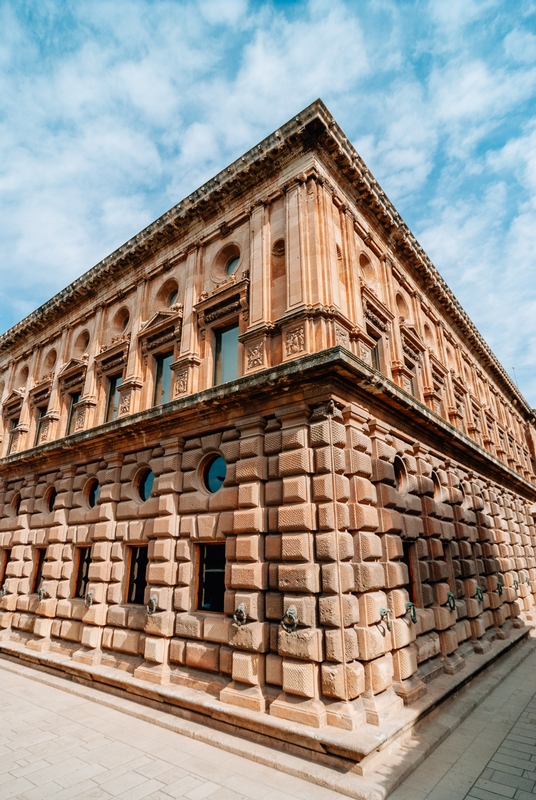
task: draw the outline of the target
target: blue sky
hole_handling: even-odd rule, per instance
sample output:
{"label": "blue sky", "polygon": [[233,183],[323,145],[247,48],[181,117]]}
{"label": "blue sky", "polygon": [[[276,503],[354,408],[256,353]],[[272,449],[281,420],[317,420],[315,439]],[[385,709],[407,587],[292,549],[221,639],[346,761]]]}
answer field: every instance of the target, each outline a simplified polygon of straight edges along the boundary
{"label": "blue sky", "polygon": [[536,0],[311,0],[307,2],[223,0],[0,0],[0,330],[8,328],[317,97],[323,99],[511,375],[514,366],[519,386],[533,406],[536,402]]}

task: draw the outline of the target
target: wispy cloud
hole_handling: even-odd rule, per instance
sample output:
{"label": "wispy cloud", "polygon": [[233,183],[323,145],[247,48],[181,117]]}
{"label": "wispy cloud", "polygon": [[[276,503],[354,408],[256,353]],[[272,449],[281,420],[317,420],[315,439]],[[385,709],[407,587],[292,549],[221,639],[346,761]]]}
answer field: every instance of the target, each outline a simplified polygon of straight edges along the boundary
{"label": "wispy cloud", "polygon": [[323,98],[507,368],[515,366],[522,390],[536,404],[536,294],[532,278],[536,237],[536,7],[531,0],[517,0],[514,14],[508,0],[423,0],[409,5],[405,0],[311,0],[301,3],[279,0],[94,0],[90,3],[67,0],[42,0],[36,4],[5,0],[0,6],[0,290],[1,326],[7,328],[319,95]]}

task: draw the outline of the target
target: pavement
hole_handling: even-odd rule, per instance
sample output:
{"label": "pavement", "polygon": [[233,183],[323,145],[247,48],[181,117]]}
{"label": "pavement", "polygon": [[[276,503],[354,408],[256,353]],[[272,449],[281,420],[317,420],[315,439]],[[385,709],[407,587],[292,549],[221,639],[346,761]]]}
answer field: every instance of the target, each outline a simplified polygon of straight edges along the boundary
{"label": "pavement", "polygon": [[[0,658],[0,799],[17,798],[28,800],[70,800],[74,798],[119,798],[157,800],[173,798],[228,800],[341,800],[348,795],[329,789],[329,768],[310,765],[312,783],[287,771],[291,762],[270,749],[270,759],[253,743],[215,731],[211,731],[211,740],[222,746],[204,742],[206,726],[182,720],[178,723],[187,735],[167,727],[170,715],[4,658]],[[507,655],[485,672],[500,669],[503,678],[462,722],[389,796],[389,800],[494,800],[505,798],[520,800],[536,797],[536,639],[524,645],[527,657]],[[457,707],[447,702],[440,714],[448,715]],[[466,692],[477,691],[477,680]],[[426,737],[426,728],[421,729],[420,738]]]}

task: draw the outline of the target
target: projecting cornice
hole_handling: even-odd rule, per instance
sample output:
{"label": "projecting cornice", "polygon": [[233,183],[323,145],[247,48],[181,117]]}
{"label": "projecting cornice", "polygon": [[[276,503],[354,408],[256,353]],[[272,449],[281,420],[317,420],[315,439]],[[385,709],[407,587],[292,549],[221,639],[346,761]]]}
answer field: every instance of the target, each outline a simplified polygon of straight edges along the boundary
{"label": "projecting cornice", "polygon": [[24,319],[0,336],[0,353],[50,325],[80,302],[96,294],[117,275],[140,264],[152,252],[186,234],[192,220],[212,216],[226,199],[235,197],[278,169],[293,151],[319,150],[332,161],[334,169],[345,177],[354,190],[357,204],[367,210],[382,227],[389,245],[399,256],[403,264],[415,273],[427,294],[434,296],[472,349],[493,374],[517,408],[530,418],[533,412],[423,249],[321,100],[317,100],[188,196]]}

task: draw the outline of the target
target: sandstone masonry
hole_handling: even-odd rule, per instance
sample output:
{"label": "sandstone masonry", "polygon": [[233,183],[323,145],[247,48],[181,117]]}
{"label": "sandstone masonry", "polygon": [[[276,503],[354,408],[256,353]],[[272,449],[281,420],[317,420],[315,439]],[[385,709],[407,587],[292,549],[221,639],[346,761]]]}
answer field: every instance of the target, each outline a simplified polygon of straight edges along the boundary
{"label": "sandstone masonry", "polygon": [[0,467],[0,651],[171,704],[178,710],[314,756],[363,761],[409,724],[412,706],[424,713],[440,677],[443,696],[463,677],[478,672],[485,660],[525,634],[533,617],[536,588],[536,437],[535,416],[323,104],[317,101],[0,338],[1,456]]}

